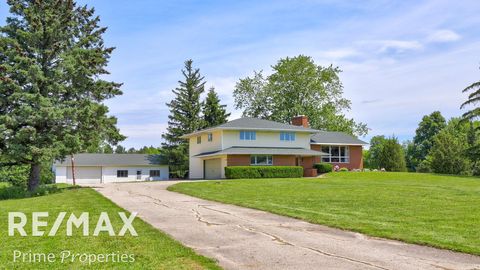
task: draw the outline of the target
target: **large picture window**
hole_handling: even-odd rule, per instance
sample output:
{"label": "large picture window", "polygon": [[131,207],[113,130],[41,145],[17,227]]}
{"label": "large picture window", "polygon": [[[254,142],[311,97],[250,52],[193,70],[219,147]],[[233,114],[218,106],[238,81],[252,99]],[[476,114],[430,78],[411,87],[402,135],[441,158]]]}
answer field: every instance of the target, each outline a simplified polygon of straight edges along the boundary
{"label": "large picture window", "polygon": [[240,140],[256,140],[256,132],[254,131],[240,131]]}
{"label": "large picture window", "polygon": [[347,146],[322,146],[322,147],[321,151],[325,153],[330,154],[330,156],[323,156],[322,158],[322,162],[335,163],[349,163],[349,147]]}
{"label": "large picture window", "polygon": [[295,141],[295,133],[293,132],[280,132],[280,140],[283,141]]}
{"label": "large picture window", "polygon": [[271,165],[273,164],[273,160],[271,155],[252,155],[251,158],[251,165]]}

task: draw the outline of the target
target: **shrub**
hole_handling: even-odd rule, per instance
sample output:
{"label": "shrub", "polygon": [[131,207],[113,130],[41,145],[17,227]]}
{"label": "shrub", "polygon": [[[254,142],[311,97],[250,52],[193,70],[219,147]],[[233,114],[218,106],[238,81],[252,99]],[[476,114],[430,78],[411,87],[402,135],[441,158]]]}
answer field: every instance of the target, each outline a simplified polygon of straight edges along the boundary
{"label": "shrub", "polygon": [[225,168],[225,174],[226,178],[232,179],[253,178],[295,178],[303,176],[303,168],[299,166],[230,166]]}
{"label": "shrub", "polygon": [[420,173],[430,173],[431,171],[431,162],[427,159],[419,163],[417,167],[416,166],[416,171]]}
{"label": "shrub", "polygon": [[350,170],[348,168],[342,167],[344,168],[340,168],[339,172],[347,172]]}
{"label": "shrub", "polygon": [[31,197],[42,196],[54,193],[61,192],[59,191],[63,190],[54,185],[40,185],[35,192],[29,192],[26,188],[21,186],[20,186],[11,185],[0,188],[0,200],[15,199],[27,198]]}
{"label": "shrub", "polygon": [[[30,167],[27,165],[18,165],[16,166],[0,167],[0,182],[8,182],[13,185],[26,188],[28,180]],[[51,163],[46,162],[42,164],[40,176],[40,184],[52,184],[55,177],[53,172],[51,169]]]}
{"label": "shrub", "polygon": [[321,174],[321,173],[325,173],[332,172],[333,168],[333,165],[328,163],[315,163],[313,167],[317,169],[317,172]]}

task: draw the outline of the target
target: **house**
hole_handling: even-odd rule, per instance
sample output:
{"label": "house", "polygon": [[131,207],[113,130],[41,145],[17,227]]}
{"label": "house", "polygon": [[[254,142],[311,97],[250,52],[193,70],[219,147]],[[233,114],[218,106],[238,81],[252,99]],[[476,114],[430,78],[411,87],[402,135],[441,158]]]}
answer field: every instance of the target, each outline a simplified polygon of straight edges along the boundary
{"label": "house", "polygon": [[83,154],[74,154],[74,170],[72,173],[72,165],[71,158],[67,157],[64,161],[55,161],[54,168],[56,175],[56,183],[73,183],[72,176],[74,172],[76,184],[90,184],[120,182],[138,181],[155,180],[164,180],[169,178],[169,171],[168,166],[164,163],[159,155],[133,154],[94,154],[85,153]]}
{"label": "house", "polygon": [[255,118],[240,118],[215,127],[205,129],[188,134],[181,137],[189,140],[189,178],[194,179],[210,179],[225,178],[224,167],[231,166],[277,165],[286,166],[302,166],[304,170],[304,176],[316,176],[316,172],[313,168],[314,163],[326,162],[350,169],[363,169],[362,148],[366,143],[346,133],[321,131],[309,128],[307,116],[299,116],[292,119],[291,124],[287,124]]}

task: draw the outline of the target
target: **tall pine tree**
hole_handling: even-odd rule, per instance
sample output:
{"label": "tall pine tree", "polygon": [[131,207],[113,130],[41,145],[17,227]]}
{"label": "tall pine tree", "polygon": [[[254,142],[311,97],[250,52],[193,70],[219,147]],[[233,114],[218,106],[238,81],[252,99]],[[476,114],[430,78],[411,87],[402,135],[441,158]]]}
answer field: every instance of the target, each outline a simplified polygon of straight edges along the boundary
{"label": "tall pine tree", "polygon": [[203,112],[204,128],[216,126],[227,122],[227,120],[230,115],[231,114],[226,112],[226,105],[221,105],[218,95],[215,91],[214,87],[211,87],[209,90],[205,100],[203,108]]}
{"label": "tall pine tree", "polygon": [[67,155],[86,150],[103,142],[116,143],[124,138],[116,127],[116,118],[107,115],[108,109],[104,104],[105,100],[121,94],[120,88],[121,84],[100,79],[104,74],[108,74],[106,67],[113,48],[105,46],[102,36],[107,29],[98,25],[100,18],[94,14],[94,10],[85,6],[78,7],[73,0],[46,0],[42,1],[8,0],[11,16],[7,18],[7,24],[0,28],[0,165],[29,165],[30,169],[28,188],[32,191],[38,186],[42,164],[55,159],[62,159]]}
{"label": "tall pine tree", "polygon": [[465,88],[462,92],[465,93],[469,93],[467,101],[463,102],[460,108],[463,109],[469,105],[473,105],[473,108],[466,112],[462,116],[464,120],[474,120],[479,118],[480,116],[480,107],[477,106],[480,101],[480,81],[476,81]]}
{"label": "tall pine tree", "polygon": [[181,136],[203,128],[203,122],[200,116],[202,108],[202,104],[200,100],[200,96],[204,91],[204,79],[199,70],[192,67],[193,60],[187,60],[185,63],[185,68],[181,70],[184,78],[183,82],[178,80],[179,86],[172,91],[176,97],[166,105],[170,108],[170,112],[167,130],[162,136],[165,141],[162,145],[164,148],[164,153],[168,160],[171,172],[178,177],[185,177],[188,167],[188,143]]}

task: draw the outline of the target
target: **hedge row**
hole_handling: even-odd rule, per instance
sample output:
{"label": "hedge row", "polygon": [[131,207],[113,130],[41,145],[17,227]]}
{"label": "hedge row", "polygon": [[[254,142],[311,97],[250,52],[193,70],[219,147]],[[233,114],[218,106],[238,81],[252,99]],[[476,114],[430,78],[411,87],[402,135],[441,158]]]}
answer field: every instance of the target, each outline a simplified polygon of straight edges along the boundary
{"label": "hedge row", "polygon": [[230,166],[225,168],[225,174],[226,178],[233,179],[261,178],[297,178],[303,176],[303,168],[300,166]]}
{"label": "hedge row", "polygon": [[318,170],[316,171],[320,174],[323,173],[327,173],[332,172],[333,168],[333,165],[328,163],[317,163],[312,166]]}

